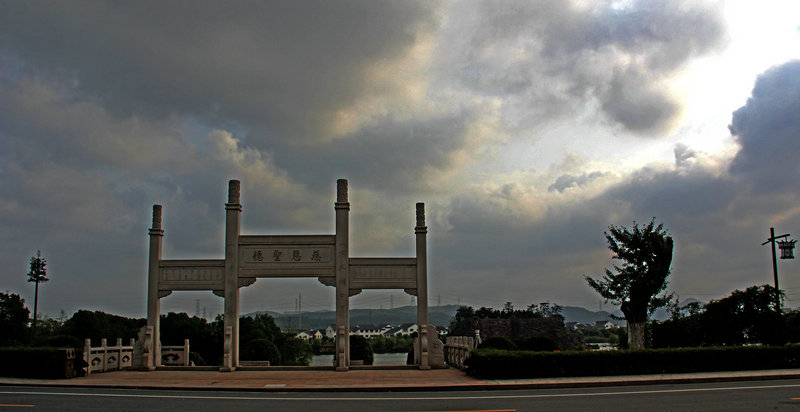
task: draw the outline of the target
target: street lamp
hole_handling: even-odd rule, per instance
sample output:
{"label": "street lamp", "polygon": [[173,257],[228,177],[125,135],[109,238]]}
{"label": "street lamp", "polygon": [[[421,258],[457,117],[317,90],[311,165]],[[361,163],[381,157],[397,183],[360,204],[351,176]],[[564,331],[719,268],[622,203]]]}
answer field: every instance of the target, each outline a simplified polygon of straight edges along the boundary
{"label": "street lamp", "polygon": [[794,259],[793,251],[796,241],[795,239],[790,241],[777,241],[781,254],[780,259]]}
{"label": "street lamp", "polygon": [[[781,259],[794,259],[793,251],[796,240],[788,240],[789,234],[775,236],[774,228],[770,227],[770,237],[761,246],[771,243],[773,269],[775,288],[778,293],[776,296],[776,303],[778,308],[780,308],[780,292],[778,279],[777,262],[775,243],[778,243],[781,253]],[[785,239],[783,240],[776,240],[778,239]]]}

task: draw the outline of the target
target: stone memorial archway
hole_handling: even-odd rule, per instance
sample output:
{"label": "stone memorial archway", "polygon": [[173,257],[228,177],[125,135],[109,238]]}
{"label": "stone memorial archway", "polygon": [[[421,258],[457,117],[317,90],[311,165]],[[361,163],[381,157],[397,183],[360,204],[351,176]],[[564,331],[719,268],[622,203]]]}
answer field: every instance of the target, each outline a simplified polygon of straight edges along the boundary
{"label": "stone memorial archway", "polygon": [[350,368],[349,343],[349,298],[365,289],[401,289],[417,298],[417,321],[419,328],[415,358],[420,369],[444,366],[441,344],[433,326],[428,325],[427,266],[425,213],[423,203],[416,204],[416,258],[350,258],[349,253],[349,208],[347,180],[337,180],[337,195],[335,205],[335,235],[240,235],[240,216],[242,212],[240,201],[240,181],[230,180],[226,207],[225,259],[187,260],[163,260],[161,254],[164,231],[161,226],[162,207],[154,204],[152,227],[149,231],[150,239],[148,274],[148,301],[146,332],[141,346],[143,367],[153,370],[160,365],[160,334],[159,329],[160,299],[177,290],[211,290],[215,294],[224,298],[224,353],[221,371],[234,371],[239,365],[239,288],[251,285],[259,278],[298,277],[317,277],[322,284],[335,287],[336,317],[336,370],[345,371]]}

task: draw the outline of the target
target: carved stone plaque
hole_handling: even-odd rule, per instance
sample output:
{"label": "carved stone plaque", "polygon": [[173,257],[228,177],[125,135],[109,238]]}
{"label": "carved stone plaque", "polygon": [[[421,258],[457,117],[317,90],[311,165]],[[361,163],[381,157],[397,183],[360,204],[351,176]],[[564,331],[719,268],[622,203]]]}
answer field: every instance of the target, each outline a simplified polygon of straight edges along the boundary
{"label": "carved stone plaque", "polygon": [[161,260],[159,267],[159,290],[203,290],[224,289],[224,260]]}
{"label": "carved stone plaque", "polygon": [[350,288],[355,289],[407,289],[416,288],[416,258],[350,258]]}
{"label": "carved stone plaque", "polygon": [[321,276],[332,275],[335,263],[335,236],[240,236],[239,256],[240,270],[240,277],[315,276]]}

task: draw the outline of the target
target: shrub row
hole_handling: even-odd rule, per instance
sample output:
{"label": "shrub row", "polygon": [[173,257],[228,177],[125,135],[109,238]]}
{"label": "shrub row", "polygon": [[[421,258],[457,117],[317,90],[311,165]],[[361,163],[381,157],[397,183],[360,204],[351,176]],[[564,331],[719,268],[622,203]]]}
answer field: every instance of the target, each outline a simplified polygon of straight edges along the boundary
{"label": "shrub row", "polygon": [[0,376],[27,378],[71,378],[79,372],[83,362],[82,354],[70,349],[41,347],[0,347]]}
{"label": "shrub row", "polygon": [[474,349],[467,361],[467,373],[480,378],[532,378],[578,376],[597,376],[726,371],[768,369],[795,368],[800,367],[800,345],[781,346],[714,347],[620,351],[535,352],[492,349]]}

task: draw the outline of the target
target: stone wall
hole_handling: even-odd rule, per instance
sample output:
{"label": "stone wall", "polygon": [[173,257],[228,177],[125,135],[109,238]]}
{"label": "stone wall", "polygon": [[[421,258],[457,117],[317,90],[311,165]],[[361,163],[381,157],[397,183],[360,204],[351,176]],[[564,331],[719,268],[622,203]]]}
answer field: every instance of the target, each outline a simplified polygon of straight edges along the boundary
{"label": "stone wall", "polygon": [[492,337],[505,337],[515,341],[519,341],[536,337],[542,337],[547,338],[555,342],[560,350],[582,349],[585,345],[579,335],[565,327],[563,319],[559,317],[537,318],[518,318],[512,317],[507,319],[495,318],[483,318],[475,320],[475,329],[479,329],[482,340]]}

